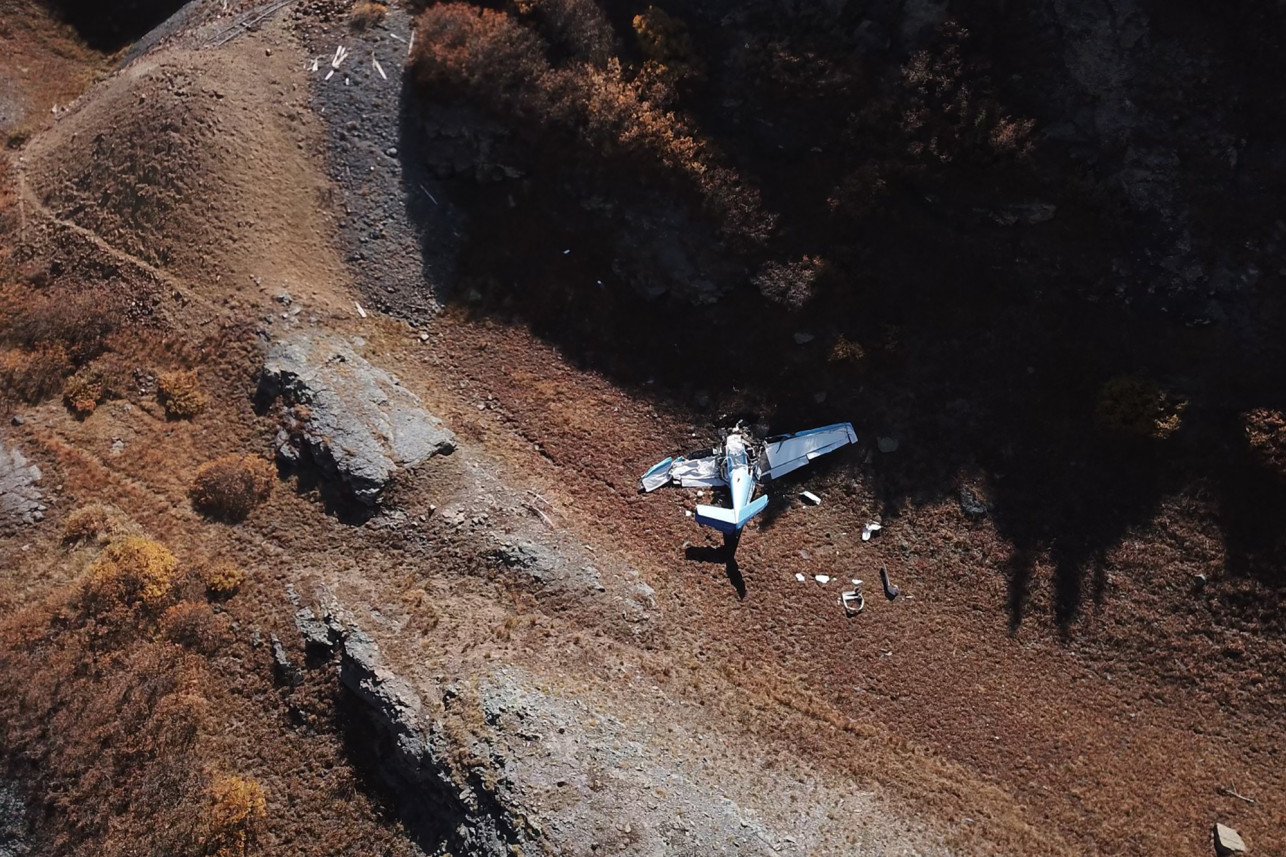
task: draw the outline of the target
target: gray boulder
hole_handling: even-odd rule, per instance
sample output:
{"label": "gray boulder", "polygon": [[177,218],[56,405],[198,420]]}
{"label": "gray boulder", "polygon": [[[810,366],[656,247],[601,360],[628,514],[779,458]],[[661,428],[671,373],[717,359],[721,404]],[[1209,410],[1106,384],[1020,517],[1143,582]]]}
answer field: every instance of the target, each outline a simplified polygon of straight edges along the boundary
{"label": "gray boulder", "polygon": [[436,454],[454,451],[455,438],[439,419],[426,411],[419,397],[402,387],[395,376],[365,360],[347,339],[332,334],[302,333],[272,344],[260,379],[257,397],[261,411],[281,400],[286,428],[278,435],[278,459],[289,466],[312,463],[325,481],[339,483],[353,500],[370,509],[376,505],[380,494],[398,469],[413,466]]}
{"label": "gray boulder", "polygon": [[41,472],[37,466],[26,459],[19,450],[0,442],[0,531],[17,525],[35,523],[43,519],[46,507],[42,503],[42,493],[35,487],[41,476]]}

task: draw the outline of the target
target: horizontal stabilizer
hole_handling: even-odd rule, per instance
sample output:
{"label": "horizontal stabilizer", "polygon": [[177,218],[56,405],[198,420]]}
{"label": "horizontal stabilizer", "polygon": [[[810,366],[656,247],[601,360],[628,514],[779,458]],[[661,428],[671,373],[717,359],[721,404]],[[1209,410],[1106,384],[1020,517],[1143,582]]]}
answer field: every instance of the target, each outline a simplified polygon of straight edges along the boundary
{"label": "horizontal stabilizer", "polygon": [[733,533],[742,529],[750,519],[764,510],[768,502],[768,498],[765,494],[738,510],[728,508],[705,505],[697,505],[695,512],[695,519],[699,524],[711,527],[725,533]]}

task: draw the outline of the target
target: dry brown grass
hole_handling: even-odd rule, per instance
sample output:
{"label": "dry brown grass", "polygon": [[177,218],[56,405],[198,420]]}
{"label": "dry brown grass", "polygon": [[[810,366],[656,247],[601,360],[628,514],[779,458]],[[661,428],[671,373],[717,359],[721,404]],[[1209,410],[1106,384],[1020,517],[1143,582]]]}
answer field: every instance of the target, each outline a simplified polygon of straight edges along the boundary
{"label": "dry brown grass", "polygon": [[203,464],[197,470],[190,492],[194,507],[204,515],[234,524],[245,519],[251,511],[269,497],[275,478],[275,472],[271,464],[260,458],[252,456],[228,455]]}
{"label": "dry brown grass", "polygon": [[210,399],[203,391],[197,373],[191,369],[172,372],[162,373],[157,378],[157,401],[162,405],[169,419],[191,419],[203,412],[208,405]]}
{"label": "dry brown grass", "polygon": [[15,400],[34,404],[45,400],[59,392],[62,388],[66,377],[75,369],[67,352],[60,344],[41,345],[30,351],[13,348],[0,352],[0,384],[8,395]]}

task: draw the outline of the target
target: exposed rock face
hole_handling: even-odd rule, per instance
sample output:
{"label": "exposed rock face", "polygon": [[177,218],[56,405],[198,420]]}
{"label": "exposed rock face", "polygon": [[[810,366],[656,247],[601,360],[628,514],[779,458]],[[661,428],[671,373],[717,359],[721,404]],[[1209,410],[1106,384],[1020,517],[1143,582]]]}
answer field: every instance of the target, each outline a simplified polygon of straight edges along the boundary
{"label": "exposed rock face", "polygon": [[22,524],[32,524],[43,519],[45,507],[42,503],[42,493],[35,487],[41,476],[41,472],[35,464],[29,462],[21,452],[0,442],[0,531]]}
{"label": "exposed rock face", "polygon": [[1216,853],[1222,857],[1244,853],[1246,849],[1244,842],[1237,831],[1220,823],[1216,823],[1213,834]]}
{"label": "exposed rock face", "polygon": [[[449,761],[450,746],[431,711],[412,685],[383,666],[377,644],[360,629],[351,629],[341,652],[340,679],[368,708],[378,741],[373,755],[380,760],[378,770],[401,799],[403,819],[428,849],[447,845],[451,853],[481,857],[502,857],[511,853],[542,854],[539,843],[528,836],[521,822],[501,804],[479,768],[462,769]],[[443,697],[447,704],[454,696],[449,690]],[[477,747],[465,748],[473,755]]]}
{"label": "exposed rock face", "polygon": [[402,387],[396,377],[363,359],[346,338],[316,332],[300,334],[272,344],[259,382],[258,403],[264,410],[279,398],[285,406],[289,428],[283,428],[278,437],[278,458],[288,465],[312,464],[325,481],[340,483],[350,498],[371,509],[398,468],[413,466],[438,453],[449,453],[455,449],[455,437],[437,418],[425,410],[419,397]]}

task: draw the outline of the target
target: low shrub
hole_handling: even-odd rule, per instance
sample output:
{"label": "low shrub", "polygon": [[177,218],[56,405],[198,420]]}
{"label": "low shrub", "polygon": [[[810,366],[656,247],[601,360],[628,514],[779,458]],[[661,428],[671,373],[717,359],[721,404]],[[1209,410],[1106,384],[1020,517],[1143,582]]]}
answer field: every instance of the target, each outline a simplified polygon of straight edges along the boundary
{"label": "low shrub", "polygon": [[205,463],[198,468],[190,493],[194,507],[204,515],[235,524],[245,519],[251,511],[270,496],[275,474],[271,464],[260,458],[249,456],[229,455]]}
{"label": "low shrub", "polygon": [[98,503],[94,503],[74,509],[68,516],[64,524],[63,539],[65,543],[92,542],[107,543],[111,537],[128,533],[134,528],[121,511],[112,506]]}
{"label": "low shrub", "polygon": [[63,387],[63,399],[68,408],[78,417],[85,417],[93,413],[98,405],[109,397],[110,390],[108,382],[102,373],[92,367],[87,367],[68,378]]}
{"label": "low shrub", "polygon": [[186,370],[159,374],[158,378],[157,399],[170,419],[191,419],[204,411],[209,401],[208,397],[201,389],[196,371]]}
{"label": "low shrub", "polygon": [[1179,430],[1188,401],[1167,393],[1158,387],[1135,376],[1119,376],[1108,381],[1100,391],[1095,414],[1096,420],[1100,427],[1137,437],[1159,440],[1170,437]]}
{"label": "low shrub", "polygon": [[65,348],[57,344],[47,344],[30,351],[18,349],[7,349],[0,353],[0,384],[9,395],[18,400],[32,404],[45,400],[62,390],[65,378],[74,371],[74,366]]}
{"label": "low shrub", "polygon": [[199,654],[208,656],[213,655],[233,641],[226,615],[217,615],[208,604],[190,601],[182,601],[168,609],[161,617],[159,625],[163,637]]}
{"label": "low shrub", "polygon": [[236,593],[245,580],[245,572],[240,568],[230,563],[217,563],[207,569],[203,577],[208,593],[212,596],[218,598],[230,597]]}
{"label": "low shrub", "polygon": [[387,13],[387,5],[379,2],[366,2],[366,0],[360,0],[352,6],[349,18],[350,25],[356,32],[364,31],[383,22]]}
{"label": "low shrub", "polygon": [[153,611],[162,606],[169,597],[179,565],[177,559],[164,545],[143,536],[131,535],[112,541],[90,567],[86,587],[90,605],[101,610],[115,606],[138,604]]}
{"label": "low shrub", "polygon": [[266,798],[262,787],[255,779],[236,776],[222,776],[215,779],[211,787],[212,805],[209,816],[209,831],[206,842],[208,852],[219,857],[244,857],[248,852],[267,815]]}
{"label": "low shrub", "polygon": [[1242,414],[1241,419],[1243,431],[1252,453],[1259,462],[1279,474],[1286,475],[1286,416],[1280,411],[1264,408],[1258,408]]}

